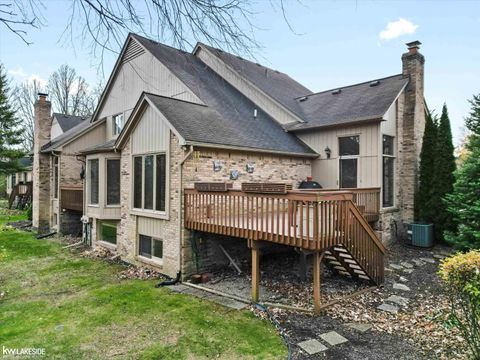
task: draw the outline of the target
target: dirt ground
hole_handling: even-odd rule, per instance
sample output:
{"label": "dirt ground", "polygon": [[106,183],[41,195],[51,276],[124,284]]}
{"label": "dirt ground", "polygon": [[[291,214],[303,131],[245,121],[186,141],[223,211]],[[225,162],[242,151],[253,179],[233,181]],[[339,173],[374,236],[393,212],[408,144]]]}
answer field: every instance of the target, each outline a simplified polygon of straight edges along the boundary
{"label": "dirt ground", "polygon": [[[448,306],[447,297],[436,274],[440,260],[451,253],[451,249],[443,246],[438,246],[430,250],[413,248],[398,243],[390,247],[385,264],[385,282],[383,286],[327,308],[320,316],[271,308],[272,314],[286,332],[292,351],[292,359],[466,359],[465,348],[461,345],[462,339],[454,329],[448,329],[445,319]],[[302,281],[298,275],[299,257],[294,251],[276,254],[264,254],[261,261],[261,302],[274,302],[309,308],[313,307],[312,277],[310,264],[306,280]],[[226,268],[210,274],[211,281],[203,285],[211,288],[248,299],[250,294],[250,265],[248,261],[238,262],[244,274],[238,275],[233,268]],[[325,266],[322,269],[322,302],[325,303],[370,286],[369,284],[340,276]],[[330,347],[325,351],[310,356],[295,344],[310,339],[319,339],[320,334],[334,330],[349,340],[345,343]],[[399,311],[395,315],[376,308],[392,295],[400,296],[409,302],[405,305],[398,305]],[[358,323],[371,325],[371,329],[363,333],[348,327],[348,323]],[[394,289],[393,284],[405,284],[410,291]]]}

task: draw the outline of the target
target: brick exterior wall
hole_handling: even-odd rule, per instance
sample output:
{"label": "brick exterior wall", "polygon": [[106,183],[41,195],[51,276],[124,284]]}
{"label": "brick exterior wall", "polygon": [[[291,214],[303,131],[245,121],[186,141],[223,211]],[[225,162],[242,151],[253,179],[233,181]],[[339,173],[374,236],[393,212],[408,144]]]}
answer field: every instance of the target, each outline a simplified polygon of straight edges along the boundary
{"label": "brick exterior wall", "polygon": [[35,115],[34,138],[34,157],[32,174],[33,178],[32,215],[32,226],[37,229],[39,233],[45,233],[49,231],[50,227],[51,214],[50,203],[50,190],[51,184],[50,179],[51,175],[50,160],[50,156],[40,152],[42,146],[50,141],[51,120],[51,102],[46,100],[45,96],[41,96],[35,104],[34,109]]}

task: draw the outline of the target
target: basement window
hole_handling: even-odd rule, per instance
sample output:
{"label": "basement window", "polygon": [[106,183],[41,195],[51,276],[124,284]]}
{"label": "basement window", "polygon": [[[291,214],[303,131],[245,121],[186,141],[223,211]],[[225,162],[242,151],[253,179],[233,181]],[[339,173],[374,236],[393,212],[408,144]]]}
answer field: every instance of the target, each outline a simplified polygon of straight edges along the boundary
{"label": "basement window", "polygon": [[101,221],[100,224],[100,234],[99,232],[100,237],[99,240],[115,245],[117,244],[117,222],[113,221]]}
{"label": "basement window", "polygon": [[152,260],[161,264],[163,260],[163,240],[149,236],[140,234],[139,237],[139,247],[138,245],[139,253],[138,251],[139,256]]}

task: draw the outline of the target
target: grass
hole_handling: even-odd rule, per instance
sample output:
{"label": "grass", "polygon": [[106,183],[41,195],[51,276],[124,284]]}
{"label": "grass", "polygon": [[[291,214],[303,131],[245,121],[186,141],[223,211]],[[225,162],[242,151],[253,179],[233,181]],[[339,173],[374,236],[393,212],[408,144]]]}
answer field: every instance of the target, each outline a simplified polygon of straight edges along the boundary
{"label": "grass", "polygon": [[[0,295],[0,320],[0,346],[12,348],[45,348],[46,359],[205,359],[209,358],[230,359],[269,359],[286,358],[286,348],[273,327],[269,323],[254,317],[250,312],[229,310],[212,303],[185,295],[172,293],[167,289],[154,289],[155,281],[122,280],[117,276],[122,267],[97,260],[81,258],[61,248],[60,244],[54,240],[37,240],[29,233],[6,229],[0,230]],[[4,210],[0,215],[0,224],[5,223],[5,217],[10,216],[15,220],[22,219],[20,214],[7,215]]]}

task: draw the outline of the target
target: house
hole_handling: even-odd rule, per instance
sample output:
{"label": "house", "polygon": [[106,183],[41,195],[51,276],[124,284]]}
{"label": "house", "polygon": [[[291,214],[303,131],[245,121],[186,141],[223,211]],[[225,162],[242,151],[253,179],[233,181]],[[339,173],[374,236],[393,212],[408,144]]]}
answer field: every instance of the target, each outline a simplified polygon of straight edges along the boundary
{"label": "house", "polygon": [[[402,70],[399,74],[317,93],[308,89],[285,74],[200,43],[190,54],[131,33],[127,39],[96,109],[89,122],[65,143],[46,145],[45,135],[51,132],[50,105],[43,94],[36,104],[37,131],[34,170],[34,222],[40,229],[55,226],[51,219],[63,211],[62,200],[56,205],[51,182],[55,156],[68,157],[66,168],[79,170],[84,161],[83,202],[84,231],[94,246],[105,246],[129,262],[150,265],[173,277],[180,271],[185,276],[194,272],[200,258],[203,266],[224,261],[215,244],[224,241],[226,236],[237,239],[228,243],[251,249],[253,288],[258,288],[260,243],[267,242],[298,248],[313,253],[317,270],[322,259],[341,262],[346,272],[378,282],[383,282],[383,258],[385,249],[377,234],[386,242],[403,232],[405,223],[412,222],[419,156],[424,125],[423,68],[425,62],[417,41],[408,44],[408,52],[402,55]],[[82,185],[78,171],[71,176],[60,171],[60,188]],[[310,176],[324,187],[322,192],[294,190]],[[343,260],[347,255],[355,265],[351,266]]]}
{"label": "house", "polygon": [[7,174],[6,179],[6,192],[8,200],[8,204],[9,208],[18,208],[23,209],[30,204],[32,192],[31,186],[32,182],[32,162],[33,160],[31,156],[26,156],[19,159],[19,163],[22,169],[22,170],[15,173]]}

